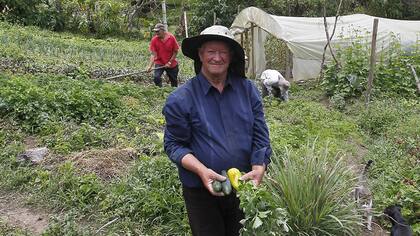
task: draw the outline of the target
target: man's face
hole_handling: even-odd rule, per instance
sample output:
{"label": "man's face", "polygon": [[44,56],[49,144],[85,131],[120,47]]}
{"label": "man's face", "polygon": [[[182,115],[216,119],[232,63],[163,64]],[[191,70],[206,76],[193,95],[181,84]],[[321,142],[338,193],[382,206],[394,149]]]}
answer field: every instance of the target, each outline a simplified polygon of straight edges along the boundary
{"label": "man's face", "polygon": [[227,73],[228,68],[231,61],[231,51],[228,44],[224,42],[220,41],[210,41],[203,44],[199,50],[199,56],[202,63],[202,71],[206,74],[214,76],[221,76]]}
{"label": "man's face", "polygon": [[161,29],[162,30],[157,31],[153,31],[155,32],[155,36],[156,35],[161,39],[163,39],[165,35],[165,31]]}

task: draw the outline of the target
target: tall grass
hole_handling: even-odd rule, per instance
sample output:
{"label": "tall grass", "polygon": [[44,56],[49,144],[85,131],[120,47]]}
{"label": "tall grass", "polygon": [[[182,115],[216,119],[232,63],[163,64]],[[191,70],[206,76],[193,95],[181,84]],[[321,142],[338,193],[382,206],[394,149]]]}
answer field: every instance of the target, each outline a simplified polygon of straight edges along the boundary
{"label": "tall grass", "polygon": [[280,207],[286,209],[289,217],[288,224],[291,230],[291,235],[357,235],[362,221],[361,216],[356,209],[354,202],[351,197],[351,191],[355,184],[355,178],[338,156],[330,156],[327,146],[324,150],[316,151],[315,144],[306,147],[306,154],[300,155],[287,151],[282,155],[274,155],[268,176],[268,189],[276,199]]}

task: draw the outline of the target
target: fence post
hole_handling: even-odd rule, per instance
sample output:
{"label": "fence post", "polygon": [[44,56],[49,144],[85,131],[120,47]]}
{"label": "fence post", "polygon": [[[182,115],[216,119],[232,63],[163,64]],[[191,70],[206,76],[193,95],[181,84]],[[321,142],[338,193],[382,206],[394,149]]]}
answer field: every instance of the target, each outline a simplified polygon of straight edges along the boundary
{"label": "fence post", "polygon": [[166,4],[165,0],[163,0],[162,3],[162,13],[163,23],[165,26],[165,31],[168,31],[167,17],[166,12]]}
{"label": "fence post", "polygon": [[368,81],[368,85],[366,93],[366,97],[365,104],[367,108],[370,101],[370,96],[373,84],[374,74],[375,67],[376,61],[376,42],[378,26],[378,18],[375,18],[374,21],[373,26],[372,37],[371,48],[370,67]]}
{"label": "fence post", "polygon": [[256,75],[255,62],[255,54],[254,49],[255,51],[254,45],[255,47],[254,42],[254,25],[255,27],[254,23],[251,23],[251,59],[250,57],[251,61],[252,71],[251,78],[255,79]]}
{"label": "fence post", "polygon": [[186,11],[183,12],[184,19],[185,33],[186,38],[188,38],[188,33],[187,18]]}

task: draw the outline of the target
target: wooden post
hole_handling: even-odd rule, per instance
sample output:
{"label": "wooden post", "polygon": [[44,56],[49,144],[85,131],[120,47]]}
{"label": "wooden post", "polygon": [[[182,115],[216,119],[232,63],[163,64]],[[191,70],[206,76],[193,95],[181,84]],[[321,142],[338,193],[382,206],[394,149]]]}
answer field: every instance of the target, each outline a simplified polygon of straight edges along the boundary
{"label": "wooden post", "polygon": [[249,34],[248,36],[249,32],[248,29],[245,29],[244,34],[243,32],[244,36],[244,41],[245,55],[247,58],[247,62],[246,67],[247,65],[246,72],[247,77],[250,77],[249,73],[250,61],[250,53],[249,44],[250,46],[249,41]]}
{"label": "wooden post", "polygon": [[366,107],[367,107],[370,101],[370,94],[372,89],[373,83],[375,66],[376,62],[376,42],[378,26],[378,18],[375,18],[374,21],[373,26],[372,37],[371,48],[370,67],[368,81],[368,87],[366,93]]}
{"label": "wooden post", "polygon": [[165,0],[163,0],[162,3],[162,13],[163,23],[165,26],[165,31],[168,31],[168,27],[166,13],[166,4]]}
{"label": "wooden post", "polygon": [[216,25],[216,12],[214,12],[213,15],[213,25]]}
{"label": "wooden post", "polygon": [[243,34],[245,33],[241,33],[240,35],[240,39],[241,45],[244,49],[244,41],[243,43],[244,38]]}
{"label": "wooden post", "polygon": [[188,37],[188,33],[187,18],[186,12],[185,10],[183,14],[184,18],[184,22],[185,30],[185,35],[187,39]]}
{"label": "wooden post", "polygon": [[291,64],[292,66],[291,58],[292,60],[291,55],[291,53],[286,43],[286,62],[285,79],[288,81],[290,81],[291,77]]}
{"label": "wooden post", "polygon": [[251,61],[252,71],[251,78],[255,78],[256,76],[255,62],[254,43],[254,23],[251,23]]}

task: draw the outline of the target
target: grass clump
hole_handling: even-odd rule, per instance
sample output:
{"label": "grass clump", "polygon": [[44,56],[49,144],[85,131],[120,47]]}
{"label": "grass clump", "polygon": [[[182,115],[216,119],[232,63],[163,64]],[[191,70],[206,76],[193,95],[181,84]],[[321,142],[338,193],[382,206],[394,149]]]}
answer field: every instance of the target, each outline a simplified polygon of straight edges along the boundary
{"label": "grass clump", "polygon": [[[358,212],[350,194],[355,185],[355,179],[347,166],[336,156],[330,156],[327,148],[321,151],[316,151],[315,145],[305,147],[306,153],[303,155],[286,151],[283,155],[274,155],[269,170],[266,180],[267,191],[267,195],[259,194],[262,195],[260,204],[269,204],[268,209],[280,209],[276,211],[285,211],[284,215],[286,220],[284,226],[280,232],[274,232],[274,235],[358,235],[362,219],[360,213]],[[268,235],[269,227],[265,233],[255,235]],[[264,219],[261,227],[268,227],[269,225],[264,226]],[[243,196],[240,200],[247,200]],[[246,214],[250,212],[245,209]]]}

